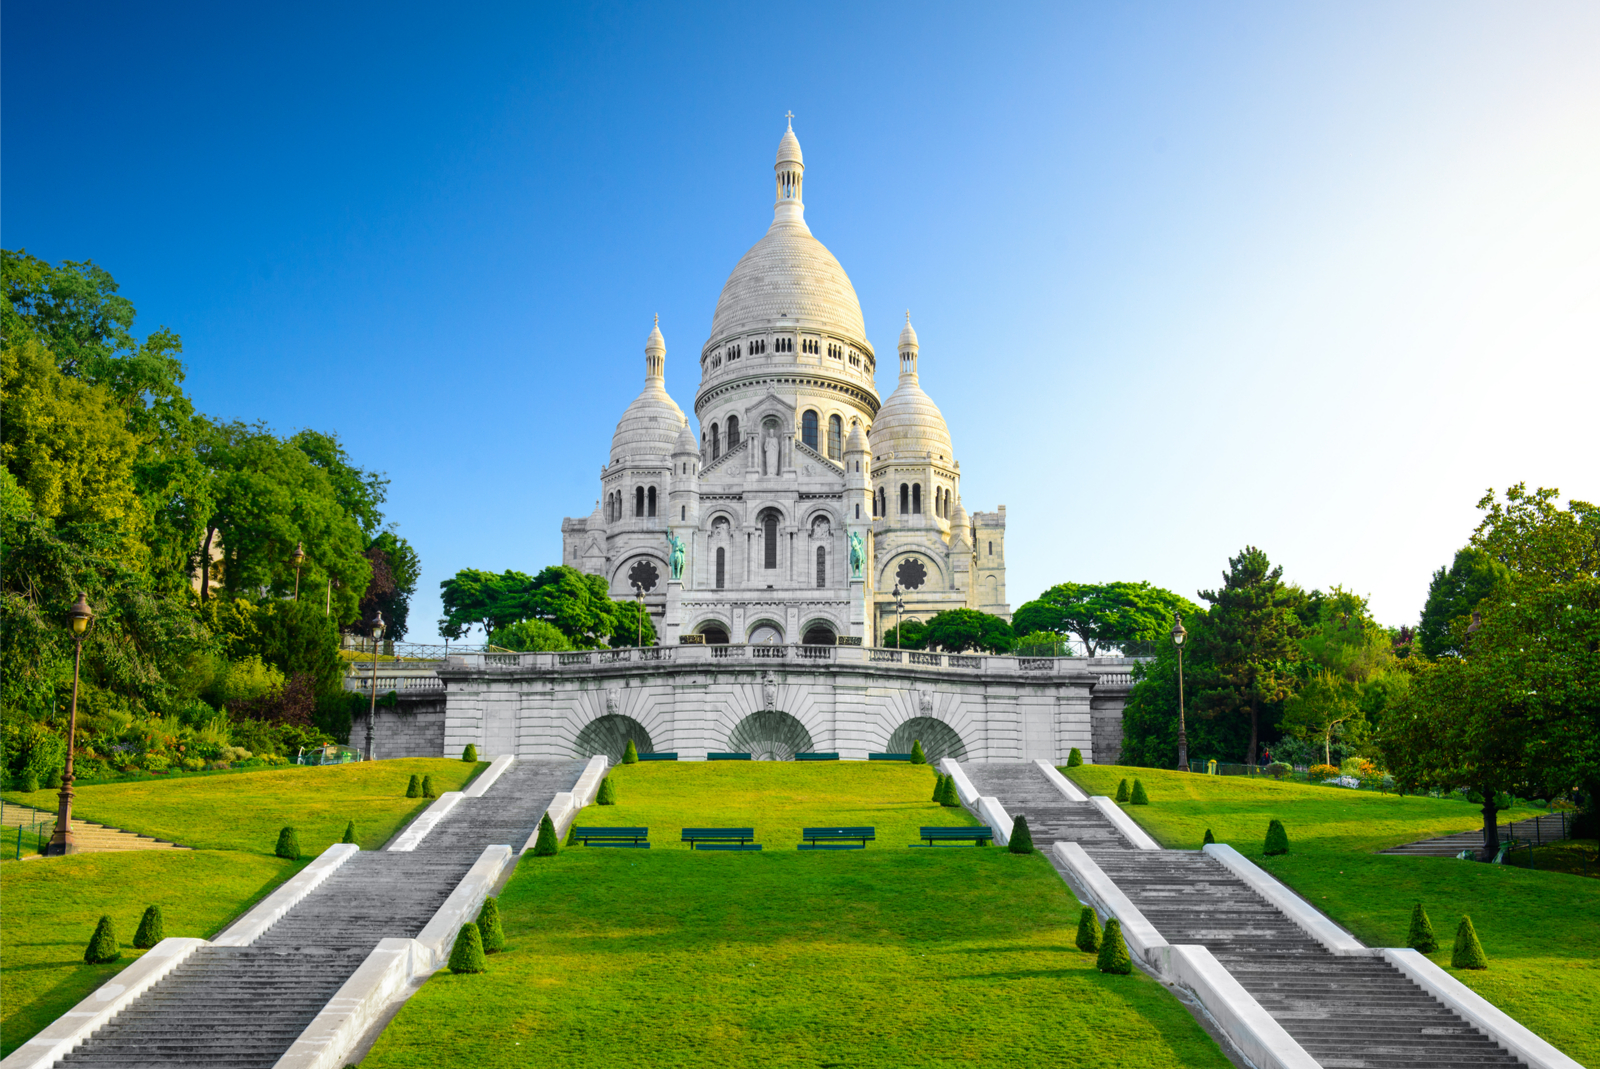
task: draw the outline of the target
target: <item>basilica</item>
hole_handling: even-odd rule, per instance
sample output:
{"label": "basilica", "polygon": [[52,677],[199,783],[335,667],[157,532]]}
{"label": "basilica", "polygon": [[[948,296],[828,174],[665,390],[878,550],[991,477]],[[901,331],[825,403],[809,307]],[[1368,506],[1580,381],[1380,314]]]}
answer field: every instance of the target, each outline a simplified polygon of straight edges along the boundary
{"label": "basilica", "polygon": [[945,609],[974,608],[1010,619],[1005,590],[1005,509],[969,513],[962,503],[960,469],[944,417],[918,383],[919,341],[908,314],[897,344],[898,381],[883,401],[875,386],[876,360],[853,284],[836,258],[812,234],[804,218],[802,152],[791,126],[781,138],[776,161],[776,200],[772,225],[735,266],[715,305],[709,337],[700,350],[701,379],[694,405],[700,437],[664,387],[666,345],[658,322],[646,341],[644,388],[622,414],[600,479],[601,497],[591,516],[563,520],[563,563],[607,579],[614,599],[643,597],[663,643],[877,645],[899,619],[924,620]]}

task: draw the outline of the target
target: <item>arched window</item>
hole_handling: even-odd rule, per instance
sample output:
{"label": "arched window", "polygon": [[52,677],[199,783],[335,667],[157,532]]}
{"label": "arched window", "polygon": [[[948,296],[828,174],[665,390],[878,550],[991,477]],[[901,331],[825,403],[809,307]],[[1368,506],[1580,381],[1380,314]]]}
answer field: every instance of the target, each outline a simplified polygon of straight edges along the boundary
{"label": "arched window", "polygon": [[885,488],[880,487],[878,492],[877,503],[877,515],[883,517],[887,517],[888,513],[887,508],[887,493]]}
{"label": "arched window", "polygon": [[909,514],[910,509],[909,502],[909,496],[910,492],[908,484],[901,484],[900,489],[900,514],[904,515]]}
{"label": "arched window", "polygon": [[768,512],[763,519],[764,567],[768,569],[776,569],[778,565],[778,518],[776,513]]}
{"label": "arched window", "polygon": [[647,516],[654,517],[657,513],[657,493],[656,488],[652,486],[647,490]]}
{"label": "arched window", "polygon": [[680,522],[686,522],[686,516],[687,510],[686,505],[681,506]]}
{"label": "arched window", "polygon": [[807,410],[802,417],[802,442],[813,450],[818,448],[818,414],[813,410]]}
{"label": "arched window", "polygon": [[634,517],[641,517],[644,515],[645,501],[645,491],[643,487],[636,487]]}
{"label": "arched window", "polygon": [[730,451],[738,446],[741,441],[739,434],[739,418],[735,415],[730,415],[727,420],[727,446]]}
{"label": "arched window", "polygon": [[913,514],[922,514],[922,496],[920,483],[912,485],[912,510]]}
{"label": "arched window", "polygon": [[816,584],[819,589],[826,587],[826,548],[822,546],[818,546],[816,556],[816,576],[817,580]]}
{"label": "arched window", "polygon": [[719,547],[716,551],[715,560],[715,583],[716,589],[724,589],[726,576],[725,571],[725,564],[726,552],[724,548]]}
{"label": "arched window", "polygon": [[839,416],[835,415],[829,417],[828,444],[828,458],[833,459],[840,459],[842,455],[842,422]]}
{"label": "arched window", "polygon": [[719,458],[721,450],[721,442],[718,425],[714,422],[711,426],[711,452],[713,461]]}

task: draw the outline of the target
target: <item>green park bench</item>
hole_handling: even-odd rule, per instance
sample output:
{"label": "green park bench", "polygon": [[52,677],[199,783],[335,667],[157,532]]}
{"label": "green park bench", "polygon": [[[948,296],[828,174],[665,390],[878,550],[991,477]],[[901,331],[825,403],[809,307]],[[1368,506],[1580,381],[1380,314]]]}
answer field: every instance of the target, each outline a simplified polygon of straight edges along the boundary
{"label": "green park bench", "polygon": [[896,761],[909,762],[912,755],[909,753],[869,753],[868,757],[869,761]]}
{"label": "green park bench", "polygon": [[798,850],[829,850],[864,849],[868,841],[875,841],[875,827],[808,827],[803,829],[802,838],[806,841],[798,846]]}
{"label": "green park bench", "polygon": [[808,752],[806,753],[795,753],[795,761],[838,761],[840,758],[838,752]]}
{"label": "green park bench", "polygon": [[642,762],[649,761],[678,761],[678,754],[675,752],[653,752],[651,753],[642,753],[638,754],[638,760]]}
{"label": "green park bench", "polygon": [[927,846],[953,843],[970,842],[975,846],[985,845],[993,841],[994,834],[990,826],[974,827],[969,826],[955,827],[931,827],[925,826],[920,828],[920,837]]}
{"label": "green park bench", "polygon": [[762,846],[754,843],[754,830],[751,826],[741,828],[683,828],[681,835],[681,841],[689,844],[691,849],[734,851],[760,851]]}
{"label": "green park bench", "polygon": [[752,760],[752,753],[712,752],[707,754],[707,761],[740,760],[747,761]]}
{"label": "green park bench", "polygon": [[569,833],[569,843],[580,843],[585,846],[605,847],[650,848],[647,827],[578,827],[574,826]]}

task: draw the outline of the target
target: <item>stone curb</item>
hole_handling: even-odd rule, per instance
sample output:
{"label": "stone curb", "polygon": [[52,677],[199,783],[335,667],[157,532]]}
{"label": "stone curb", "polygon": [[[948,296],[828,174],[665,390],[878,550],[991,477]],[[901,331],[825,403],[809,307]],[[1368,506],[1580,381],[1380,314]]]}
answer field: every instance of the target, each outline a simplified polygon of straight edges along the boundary
{"label": "stone curb", "polygon": [[[578,812],[593,801],[609,766],[609,761],[603,754],[591,758],[572,791],[556,793],[545,814],[550,816],[559,840],[564,839]],[[526,853],[536,845],[538,832],[536,827],[518,853]]]}
{"label": "stone curb", "polygon": [[954,779],[960,800],[965,806],[975,809],[979,800],[978,794],[957,761],[949,757],[940,759],[939,766],[942,771]]}
{"label": "stone curb", "polygon": [[455,808],[465,796],[463,792],[453,791],[441,795],[436,802],[415,819],[387,849],[394,852],[407,852],[414,851],[439,822]]}
{"label": "stone curb", "polygon": [[315,860],[282,885],[212,941],[212,945],[238,947],[249,946],[359,850],[355,844],[332,844]]}
{"label": "stone curb", "polygon": [[1054,788],[1064,795],[1069,802],[1082,803],[1089,801],[1087,796],[1055,767],[1043,760],[1035,760],[1034,764],[1039,769]]}
{"label": "stone curb", "polygon": [[1170,945],[1078,843],[1058,842],[1052,846],[1057,858],[1072,874],[1078,888],[1103,919],[1118,918],[1129,949],[1159,977],[1192,993],[1203,1010],[1257,1069],[1318,1069],[1318,1064],[1202,945]]}
{"label": "stone curb", "polygon": [[1141,828],[1108,796],[1094,796],[1088,799],[1129,841],[1138,850],[1158,850],[1163,849]]}
{"label": "stone curb", "polygon": [[481,797],[487,790],[491,788],[504,772],[508,769],[515,759],[514,755],[503,755],[494,759],[488,768],[466,787],[463,793],[465,797],[472,798]]}
{"label": "stone curb", "polygon": [[978,799],[977,817],[993,830],[995,845],[1008,846],[1014,822],[997,798],[989,796],[983,796]]}
{"label": "stone curb", "polygon": [[596,755],[590,759],[584,771],[571,791],[577,809],[593,803],[596,797],[601,783],[605,777],[610,762],[604,755]]}
{"label": "stone curb", "polygon": [[1534,1069],[1584,1069],[1581,1065],[1488,1002],[1420,952],[1409,948],[1380,950],[1379,954],[1425,991],[1468,1022],[1514,1056],[1526,1062]]}
{"label": "stone curb", "polygon": [[68,1054],[200,948],[211,945],[204,939],[175,937],[164,939],[0,1062],[2,1069],[47,1069]]}
{"label": "stone curb", "polygon": [[1336,924],[1280,882],[1251,862],[1230,845],[1213,843],[1203,846],[1203,852],[1215,859],[1332,953],[1342,956],[1371,955],[1371,949]]}
{"label": "stone curb", "polygon": [[477,916],[489,891],[498,880],[504,868],[513,861],[514,856],[509,845],[488,846],[415,940],[433,957],[431,962],[419,963],[419,967],[431,971],[444,965],[462,926]]}

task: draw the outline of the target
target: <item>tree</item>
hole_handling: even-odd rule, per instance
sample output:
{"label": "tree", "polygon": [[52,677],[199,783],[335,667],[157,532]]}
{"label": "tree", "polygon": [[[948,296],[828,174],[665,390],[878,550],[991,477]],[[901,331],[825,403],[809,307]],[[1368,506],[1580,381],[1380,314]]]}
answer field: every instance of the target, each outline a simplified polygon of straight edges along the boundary
{"label": "tree", "polygon": [[1441,568],[1434,573],[1422,613],[1416,641],[1423,654],[1431,658],[1462,653],[1457,635],[1451,626],[1459,620],[1462,629],[1470,613],[1509,579],[1510,570],[1481,547],[1467,546],[1458,551],[1449,569]]}
{"label": "tree", "polygon": [[612,628],[609,644],[612,648],[622,648],[636,645],[653,646],[657,644],[657,638],[652,619],[645,605],[633,600],[624,600],[611,603]]}
{"label": "tree", "polygon": [[1330,670],[1323,669],[1286,701],[1281,727],[1299,736],[1313,738],[1322,744],[1324,763],[1333,764],[1331,749],[1335,734],[1346,734],[1347,727],[1364,719],[1357,685],[1340,677]]}
{"label": "tree", "polygon": [[440,587],[445,616],[439,623],[440,632],[448,638],[460,639],[471,626],[482,626],[486,635],[526,618],[522,616],[506,618],[501,615],[500,605],[507,600],[508,588],[532,588],[533,578],[522,573],[508,571],[501,576],[475,569],[462,569],[452,578],[441,582]]}
{"label": "tree", "polygon": [[967,608],[959,608],[936,613],[929,621],[922,635],[923,647],[941,649],[948,652],[958,653],[974,649],[980,649],[995,653],[1004,653],[1010,650],[1014,641],[1012,627],[1000,617]]}
{"label": "tree", "polygon": [[398,642],[407,634],[409,605],[420,575],[420,558],[412,546],[392,531],[384,531],[378,535],[367,548],[365,555],[372,569],[372,577],[359,604],[359,620],[371,620],[381,611],[385,622],[387,636]]}
{"label": "tree", "polygon": [[1200,597],[1212,606],[1200,645],[1215,668],[1215,678],[1197,694],[1197,705],[1215,715],[1246,715],[1250,730],[1245,763],[1256,764],[1263,708],[1282,702],[1293,690],[1292,666],[1300,657],[1301,622],[1297,610],[1304,596],[1282,582],[1282,567],[1273,567],[1263,551],[1247,545],[1238,556],[1230,558],[1223,586],[1217,591],[1200,591]]}
{"label": "tree", "polygon": [[1188,615],[1199,610],[1185,598],[1142,581],[1095,584],[1064,583],[1050,588],[1033,601],[1023,604],[1012,617],[1015,633],[1050,632],[1078,637],[1090,657],[1105,647],[1125,648],[1134,644],[1164,641],[1170,632],[1175,611]]}
{"label": "tree", "polygon": [[881,639],[882,648],[920,650],[925,648],[927,627],[926,623],[913,619],[900,621],[895,627],[887,628]]}
{"label": "tree", "polygon": [[610,599],[605,577],[586,574],[568,566],[557,565],[544,568],[535,578],[533,594],[527,615],[546,620],[561,630],[578,649],[597,648],[603,640],[614,633],[619,606]]}
{"label": "tree", "polygon": [[490,644],[506,649],[527,652],[571,651],[573,647],[569,639],[552,624],[542,620],[524,620],[501,628],[493,632],[489,637]]}

